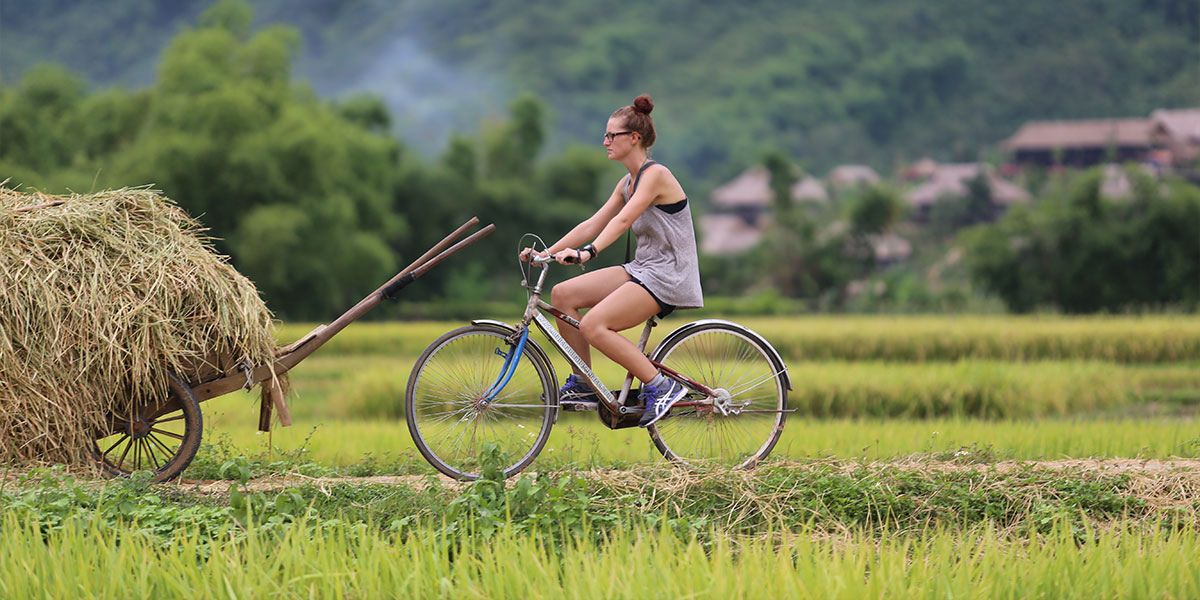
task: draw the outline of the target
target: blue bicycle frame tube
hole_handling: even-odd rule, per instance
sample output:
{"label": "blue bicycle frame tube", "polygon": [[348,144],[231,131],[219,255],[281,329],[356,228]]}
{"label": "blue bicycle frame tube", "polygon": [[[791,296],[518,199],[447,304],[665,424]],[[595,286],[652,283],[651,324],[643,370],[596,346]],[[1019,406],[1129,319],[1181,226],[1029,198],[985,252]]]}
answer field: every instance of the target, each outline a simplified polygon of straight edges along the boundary
{"label": "blue bicycle frame tube", "polygon": [[529,333],[528,327],[523,331],[519,340],[513,349],[507,356],[501,374],[497,380],[488,390],[484,399],[486,403],[492,401],[507,384],[515,373],[516,368],[523,353]]}

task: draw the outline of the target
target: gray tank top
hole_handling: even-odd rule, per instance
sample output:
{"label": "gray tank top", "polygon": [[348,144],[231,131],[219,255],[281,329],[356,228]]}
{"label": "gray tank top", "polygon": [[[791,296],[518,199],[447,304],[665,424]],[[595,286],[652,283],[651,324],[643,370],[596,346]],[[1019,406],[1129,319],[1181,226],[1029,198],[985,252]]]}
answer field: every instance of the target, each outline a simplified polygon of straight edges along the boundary
{"label": "gray tank top", "polygon": [[[684,204],[681,209],[671,213],[659,206],[650,206],[636,219],[631,228],[637,240],[635,258],[630,262],[623,265],[628,273],[639,280],[663,302],[681,308],[698,308],[704,306],[698,266],[697,246],[690,206]],[[647,168],[658,163],[649,160],[638,172],[637,179],[631,182],[628,175],[622,190],[624,201],[628,202],[635,192],[641,176]]]}

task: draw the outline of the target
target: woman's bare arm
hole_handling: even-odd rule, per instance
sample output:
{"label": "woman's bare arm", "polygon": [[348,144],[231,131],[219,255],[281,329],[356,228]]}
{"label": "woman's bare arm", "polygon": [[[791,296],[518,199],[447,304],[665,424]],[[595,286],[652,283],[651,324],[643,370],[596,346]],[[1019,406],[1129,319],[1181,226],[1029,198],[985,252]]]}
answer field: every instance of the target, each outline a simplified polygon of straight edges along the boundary
{"label": "woman's bare arm", "polygon": [[564,249],[573,248],[583,245],[597,236],[614,217],[621,211],[622,195],[620,190],[624,177],[617,184],[609,198],[595,214],[579,224],[547,249],[547,254],[553,254]]}
{"label": "woman's bare arm", "polygon": [[[642,176],[642,180],[633,196],[625,206],[603,226],[599,234],[592,242],[598,253],[612,244],[627,230],[638,217],[654,203],[660,195],[660,188],[668,182],[669,172],[664,168],[652,168],[645,171]],[[580,243],[586,243],[585,239]]]}

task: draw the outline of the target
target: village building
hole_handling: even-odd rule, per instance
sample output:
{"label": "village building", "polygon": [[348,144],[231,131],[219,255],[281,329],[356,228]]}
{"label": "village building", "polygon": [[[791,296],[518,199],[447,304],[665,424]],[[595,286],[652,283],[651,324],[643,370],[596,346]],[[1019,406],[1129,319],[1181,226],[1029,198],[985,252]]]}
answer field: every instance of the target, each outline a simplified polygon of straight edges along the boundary
{"label": "village building", "polygon": [[[774,201],[770,183],[770,173],[765,167],[757,166],[746,169],[732,180],[713,190],[710,204],[713,212],[699,217],[700,250],[707,254],[736,254],[751,249],[760,243],[762,236],[770,221],[770,210]],[[828,200],[828,193],[822,181],[806,175],[792,186],[790,191],[791,201],[799,203],[824,202]]]}
{"label": "village building", "polygon": [[1025,123],[1013,136],[1001,142],[1001,147],[1012,153],[1013,161],[1022,165],[1089,167],[1108,162],[1140,161],[1145,159],[1154,147],[1153,120],[1144,118],[1124,119],[1075,120],[1067,121],[1037,121]]}
{"label": "village building", "polygon": [[1166,153],[1165,158],[1176,168],[1194,167],[1200,159],[1200,108],[1171,110],[1162,109],[1154,111],[1151,115],[1153,126],[1151,135],[1156,145]]}
{"label": "village building", "polygon": [[908,182],[923,181],[933,176],[939,166],[937,162],[928,157],[925,157],[900,169],[899,174],[900,180]]}
{"label": "village building", "polygon": [[871,245],[876,265],[885,266],[901,262],[911,257],[912,253],[912,247],[910,242],[893,232],[889,232],[880,235],[871,236],[869,241]]}
{"label": "village building", "polygon": [[827,177],[830,187],[839,190],[865,185],[870,185],[880,182],[880,177],[871,167],[864,165],[840,165],[831,170]]}
{"label": "village building", "polygon": [[1032,121],[1021,126],[1016,133],[1001,143],[1001,147],[1011,153],[1013,162],[1022,165],[1088,167],[1109,163],[1139,162],[1149,164],[1158,169],[1175,168],[1193,168],[1200,159],[1200,108],[1162,109],[1153,111],[1148,118],[1132,118],[1048,121]]}
{"label": "village building", "polygon": [[700,240],[699,251],[708,255],[733,255],[745,252],[755,247],[762,241],[765,225],[761,227],[748,224],[741,216],[734,214],[702,214],[697,221]]}
{"label": "village building", "polygon": [[1031,198],[1029,193],[1021,187],[998,176],[990,166],[982,163],[950,163],[936,165],[929,176],[920,184],[906,193],[905,198],[912,210],[913,220],[926,221],[934,205],[941,201],[966,197],[969,193],[969,183],[983,175],[988,185],[993,206],[997,215],[1004,212],[1010,205],[1028,203]]}
{"label": "village building", "polygon": [[1154,166],[1143,164],[1131,167],[1127,165],[1111,164],[1103,165],[1099,192],[1103,197],[1114,200],[1125,200],[1132,197],[1135,189],[1134,184],[1135,175],[1139,174],[1147,178],[1153,178],[1157,175]]}

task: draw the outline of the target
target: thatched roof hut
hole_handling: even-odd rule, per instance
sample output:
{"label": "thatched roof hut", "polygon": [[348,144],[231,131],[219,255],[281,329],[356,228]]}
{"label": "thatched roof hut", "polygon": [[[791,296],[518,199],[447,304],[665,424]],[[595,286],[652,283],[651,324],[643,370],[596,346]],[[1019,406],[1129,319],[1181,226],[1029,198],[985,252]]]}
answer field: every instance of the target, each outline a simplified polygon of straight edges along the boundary
{"label": "thatched roof hut", "polygon": [[700,251],[705,254],[716,255],[729,255],[741,253],[750,250],[759,244],[762,239],[764,227],[756,226],[749,223],[741,216],[734,214],[707,214],[699,217],[698,224],[700,243]]}
{"label": "thatched roof hut", "polygon": [[880,178],[876,171],[870,167],[865,165],[841,165],[836,167],[829,172],[827,179],[830,185],[836,188],[846,188],[861,185],[869,185],[879,182]]}
{"label": "thatched roof hut", "polygon": [[913,189],[906,194],[906,200],[912,206],[919,209],[926,208],[939,201],[948,198],[960,198],[967,195],[969,182],[983,174],[991,190],[993,203],[1002,206],[1029,202],[1030,194],[1019,186],[999,177],[990,166],[980,163],[951,163],[938,165],[931,176],[922,184]]}

